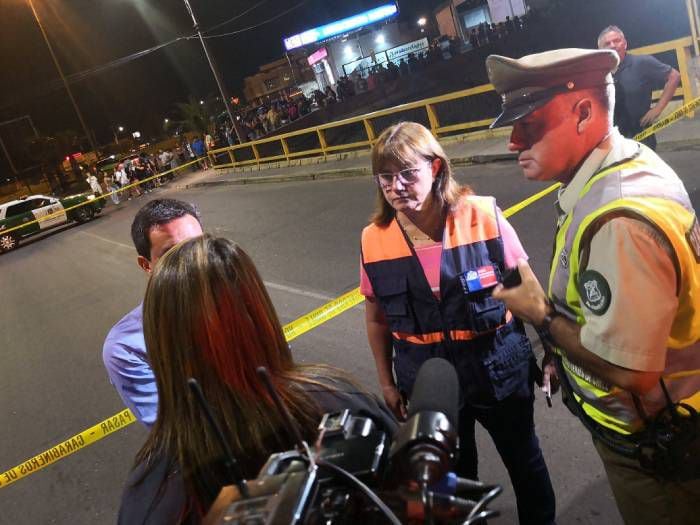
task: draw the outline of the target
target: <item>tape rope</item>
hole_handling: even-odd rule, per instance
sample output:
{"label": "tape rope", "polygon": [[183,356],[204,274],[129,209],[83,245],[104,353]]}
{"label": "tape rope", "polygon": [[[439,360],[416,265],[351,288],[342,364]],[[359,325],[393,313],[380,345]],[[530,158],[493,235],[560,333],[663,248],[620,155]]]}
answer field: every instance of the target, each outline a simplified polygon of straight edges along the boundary
{"label": "tape rope", "polygon": [[[135,416],[128,408],[111,417],[31,458],[0,474],[0,488],[3,488],[74,453],[135,422]],[[310,331],[333,318],[362,303],[364,299],[358,287],[282,327],[285,337],[288,342]],[[664,118],[635,136],[634,140],[639,141],[661,130],[700,107],[700,96],[674,111]],[[503,213],[506,218],[510,217],[559,188],[562,184],[556,183],[506,209]],[[122,191],[198,162],[192,161],[176,168],[159,174],[120,189]],[[105,194],[105,198],[111,194]]]}

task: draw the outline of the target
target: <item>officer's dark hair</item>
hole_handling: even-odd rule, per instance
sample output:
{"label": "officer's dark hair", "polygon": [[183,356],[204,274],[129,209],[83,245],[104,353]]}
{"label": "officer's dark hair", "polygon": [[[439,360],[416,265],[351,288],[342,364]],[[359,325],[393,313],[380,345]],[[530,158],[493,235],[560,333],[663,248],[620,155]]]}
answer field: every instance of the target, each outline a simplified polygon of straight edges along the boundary
{"label": "officer's dark hair", "polygon": [[192,204],[173,199],[155,199],[144,205],[137,213],[132,223],[131,230],[131,237],[137,252],[141,256],[150,261],[151,244],[149,235],[152,227],[168,223],[176,219],[189,215],[193,217],[201,224],[200,214],[197,208]]}

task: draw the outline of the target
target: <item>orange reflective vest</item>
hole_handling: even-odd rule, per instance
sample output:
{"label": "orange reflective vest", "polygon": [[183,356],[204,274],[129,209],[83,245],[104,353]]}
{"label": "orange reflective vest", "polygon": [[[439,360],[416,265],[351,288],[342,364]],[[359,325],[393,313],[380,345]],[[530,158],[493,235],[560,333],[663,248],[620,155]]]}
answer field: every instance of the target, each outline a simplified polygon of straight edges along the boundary
{"label": "orange reflective vest", "polygon": [[386,228],[371,224],[362,232],[362,263],[392,334],[394,353],[394,366],[400,388],[410,394],[417,370],[422,362],[431,357],[443,357],[453,362],[457,369],[463,390],[469,401],[482,403],[502,399],[521,389],[528,388],[533,355],[521,322],[514,320],[503,303],[492,298],[491,291],[505,271],[503,242],[499,230],[495,200],[489,197],[466,196],[447,214],[443,238],[440,273],[440,299],[435,297],[411,243],[395,218]]}

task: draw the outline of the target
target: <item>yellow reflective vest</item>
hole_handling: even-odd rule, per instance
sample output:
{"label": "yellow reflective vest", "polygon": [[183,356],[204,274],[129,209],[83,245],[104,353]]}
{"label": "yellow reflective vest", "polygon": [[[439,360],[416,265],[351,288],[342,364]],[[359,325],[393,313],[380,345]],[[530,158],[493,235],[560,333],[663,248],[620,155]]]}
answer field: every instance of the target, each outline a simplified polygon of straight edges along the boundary
{"label": "yellow reflective vest", "polygon": [[[662,374],[673,400],[687,403],[700,412],[700,226],[683,184],[674,172],[652,150],[640,145],[636,155],[603,169],[592,176],[580,193],[575,206],[559,223],[552,258],[548,294],[559,312],[581,325],[586,324],[579,295],[579,275],[586,268],[580,268],[580,255],[590,239],[589,228],[607,213],[619,213],[645,221],[664,234],[675,255],[678,307],[667,344],[666,367]],[[598,423],[621,434],[632,434],[644,425],[630,392],[608,384],[567,360],[564,352],[562,362],[576,398],[590,417]],[[640,399],[648,416],[654,414],[666,404],[661,388],[657,387]]]}

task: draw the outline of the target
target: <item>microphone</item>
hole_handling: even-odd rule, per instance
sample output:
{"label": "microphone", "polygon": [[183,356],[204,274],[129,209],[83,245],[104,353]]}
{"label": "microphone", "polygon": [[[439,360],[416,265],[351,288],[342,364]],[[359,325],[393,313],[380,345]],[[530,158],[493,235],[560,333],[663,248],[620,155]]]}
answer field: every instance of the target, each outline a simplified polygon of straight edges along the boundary
{"label": "microphone", "polygon": [[408,409],[408,419],[400,428],[390,450],[390,456],[392,463],[401,475],[408,476],[424,487],[437,483],[446,475],[453,463],[458,444],[459,383],[455,367],[443,358],[431,358],[422,365],[418,372]]}
{"label": "microphone", "polygon": [[229,477],[237,486],[241,495],[245,498],[249,498],[249,493],[247,485],[236,460],[219,426],[216,421],[197,380],[193,378],[189,378],[187,382],[193,394],[203,411],[224,453],[224,466]]}

